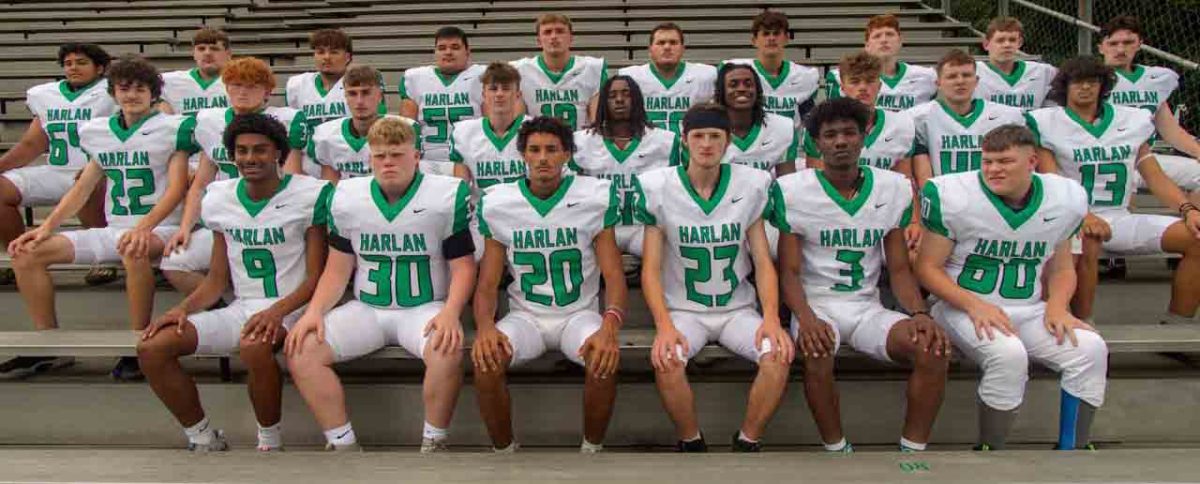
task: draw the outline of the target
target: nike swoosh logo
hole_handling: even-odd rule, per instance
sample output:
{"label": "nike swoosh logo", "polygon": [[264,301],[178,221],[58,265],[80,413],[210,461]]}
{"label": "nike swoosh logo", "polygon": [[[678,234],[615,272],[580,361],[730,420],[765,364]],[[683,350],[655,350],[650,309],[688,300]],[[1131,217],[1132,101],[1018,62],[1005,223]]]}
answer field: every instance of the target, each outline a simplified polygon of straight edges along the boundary
{"label": "nike swoosh logo", "polygon": [[645,153],[638,153],[638,158],[643,158],[645,157]]}
{"label": "nike swoosh logo", "polygon": [[1036,77],[1032,77],[1028,78],[1029,81],[1033,81],[1038,79],[1038,77],[1034,76]]}
{"label": "nike swoosh logo", "polygon": [[571,208],[579,204],[579,202],[574,202],[572,203],[567,203],[566,206],[567,208]]}
{"label": "nike swoosh logo", "polygon": [[152,133],[150,132],[140,132],[141,135],[149,135]]}
{"label": "nike swoosh logo", "polygon": [[693,80],[692,78],[688,78],[686,79],[685,80],[685,84],[689,84],[693,82]]}
{"label": "nike swoosh logo", "polygon": [[765,139],[767,140],[763,140],[762,145],[764,147],[771,143],[771,140],[769,139]]}
{"label": "nike swoosh logo", "polygon": [[873,208],[878,209],[887,205],[886,201],[885,203],[883,203],[875,204]]}
{"label": "nike swoosh logo", "polygon": [[890,142],[894,140],[894,137],[886,137],[884,140],[885,144],[887,142]]}
{"label": "nike swoosh logo", "polygon": [[1123,132],[1127,130],[1127,128],[1125,127],[1121,127],[1116,130],[1119,132]]}
{"label": "nike swoosh logo", "polygon": [[987,118],[988,121],[991,121],[999,118],[998,117],[997,115],[989,115]]}
{"label": "nike swoosh logo", "polygon": [[274,206],[275,209],[281,209],[287,206],[287,204],[279,204]]}
{"label": "nike swoosh logo", "polygon": [[1046,223],[1052,222],[1053,221],[1057,219],[1059,217],[1043,217],[1043,221]]}
{"label": "nike swoosh logo", "polygon": [[731,204],[735,204],[742,200],[744,198],[742,197],[738,197],[731,200]]}
{"label": "nike swoosh logo", "polygon": [[418,214],[423,212],[427,209],[424,208],[420,208],[422,209],[414,209],[411,213]]}
{"label": "nike swoosh logo", "polygon": [[1148,78],[1152,80],[1157,79],[1162,76],[1156,75],[1152,75]]}
{"label": "nike swoosh logo", "polygon": [[334,438],[339,439],[343,438],[347,435],[353,430],[351,429],[341,434]]}

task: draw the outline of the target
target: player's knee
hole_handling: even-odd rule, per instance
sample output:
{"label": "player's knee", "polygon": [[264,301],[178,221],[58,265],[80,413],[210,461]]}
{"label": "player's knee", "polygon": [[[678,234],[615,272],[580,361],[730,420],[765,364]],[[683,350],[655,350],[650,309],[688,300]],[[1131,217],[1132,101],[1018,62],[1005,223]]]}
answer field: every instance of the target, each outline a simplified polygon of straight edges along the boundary
{"label": "player's knee", "polygon": [[913,362],[914,370],[923,373],[938,373],[943,374],[948,371],[949,361],[949,354],[946,352],[939,354],[934,351],[918,351],[914,351]]}
{"label": "player's knee", "polygon": [[758,373],[774,379],[786,379],[790,372],[790,365],[785,361],[780,358],[776,358],[776,354],[769,353],[762,356],[758,363]]}
{"label": "player's knee", "polygon": [[1087,366],[1091,366],[1101,362],[1106,363],[1109,355],[1106,343],[1100,335],[1092,331],[1082,330],[1074,330],[1078,344],[1078,350],[1082,360]]}
{"label": "player's knee", "polygon": [[804,355],[803,364],[805,379],[832,379],[833,377],[835,358],[831,356],[818,357],[818,356]]}
{"label": "player's knee", "polygon": [[122,254],[121,257],[122,263],[127,272],[138,271],[152,271],[151,258],[147,255],[142,255]]}
{"label": "player's knee", "polygon": [[275,345],[266,342],[241,339],[239,342],[239,357],[243,363],[249,368],[261,367],[267,365],[275,365]]}
{"label": "player's knee", "polygon": [[12,182],[0,176],[0,205],[15,208],[20,206],[22,199],[21,193]]}
{"label": "player's knee", "polygon": [[304,339],[300,344],[299,351],[292,352],[287,358],[287,364],[290,372],[294,375],[303,375],[325,366],[325,362],[318,356],[319,345],[315,337],[309,337]]}
{"label": "player's knee", "polygon": [[1025,378],[1028,372],[1028,354],[1023,344],[1017,337],[997,335],[995,340],[983,350],[984,356],[980,364],[984,371],[997,377],[1007,379],[1014,379]]}
{"label": "player's knee", "polygon": [[463,359],[463,350],[458,350],[448,351],[434,350],[431,343],[425,346],[423,358],[427,367],[435,367],[460,366]]}
{"label": "player's knee", "polygon": [[154,366],[152,363],[172,359],[178,357],[178,352],[175,346],[172,335],[165,331],[172,331],[174,328],[168,328],[147,340],[140,340],[137,345],[136,350],[139,361],[145,366]]}
{"label": "player's knee", "polygon": [[43,270],[47,265],[43,259],[42,254],[36,249],[32,251],[20,253],[12,257],[11,265],[16,272]]}

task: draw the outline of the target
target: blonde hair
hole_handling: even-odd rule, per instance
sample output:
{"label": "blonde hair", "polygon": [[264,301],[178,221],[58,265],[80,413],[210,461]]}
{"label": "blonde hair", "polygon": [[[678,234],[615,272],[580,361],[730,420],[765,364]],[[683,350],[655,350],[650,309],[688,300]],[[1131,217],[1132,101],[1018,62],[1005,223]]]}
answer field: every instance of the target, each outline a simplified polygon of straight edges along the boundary
{"label": "blonde hair", "polygon": [[374,145],[415,145],[417,135],[414,129],[409,123],[402,119],[395,117],[383,117],[375,122],[369,130],[367,135],[368,143]]}
{"label": "blonde hair", "polygon": [[554,13],[546,13],[538,16],[535,25],[535,33],[540,33],[540,29],[543,25],[559,23],[566,25],[568,31],[573,33],[573,26],[571,20],[566,15]]}

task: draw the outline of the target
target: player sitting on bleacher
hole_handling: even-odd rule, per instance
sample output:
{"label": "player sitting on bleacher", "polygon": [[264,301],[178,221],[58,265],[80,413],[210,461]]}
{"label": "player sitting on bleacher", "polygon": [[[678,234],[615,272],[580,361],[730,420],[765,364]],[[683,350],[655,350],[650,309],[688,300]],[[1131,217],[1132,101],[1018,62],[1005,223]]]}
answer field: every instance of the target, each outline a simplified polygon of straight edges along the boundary
{"label": "player sitting on bleacher", "polygon": [[[804,171],[779,178],[773,192],[771,221],[781,230],[779,253],[781,291],[793,314],[792,333],[804,360],[806,398],[827,451],[851,451],[842,431],[838,394],[834,379],[834,360],[842,340],[871,358],[888,363],[902,363],[913,367],[908,381],[905,422],[899,443],[901,451],[925,450],[942,400],[950,354],[950,341],[929,315],[910,265],[904,231],[909,225],[913,206],[912,185],[908,178],[895,172],[858,164],[873,108],[852,99],[835,99],[817,106],[807,121],[807,128],[822,155],[824,168]],[[891,288],[908,315],[885,308],[879,300],[878,279],[886,266]]]}
{"label": "player sitting on bleacher", "polygon": [[[876,101],[878,106],[889,111],[903,111],[930,101],[937,96],[937,73],[931,68],[910,64],[899,60],[899,53],[904,43],[898,19],[892,14],[876,15],[869,19],[866,26],[864,51],[880,59],[882,70],[880,77],[882,86]],[[835,68],[825,74],[829,98],[841,97],[840,76]]]}
{"label": "player sitting on bleacher", "polygon": [[688,108],[712,100],[717,69],[709,65],[683,61],[685,50],[683,29],[674,23],[667,22],[655,26],[650,32],[648,49],[650,60],[647,64],[626,67],[619,70],[619,74],[632,77],[643,93],[647,118],[654,127],[668,129],[678,135],[681,131],[681,121]]}
{"label": "player sitting on bleacher", "polygon": [[[6,246],[26,230],[20,207],[56,205],[71,188],[79,172],[87,162],[87,155],[80,149],[79,127],[90,119],[107,117],[117,111],[117,106],[107,91],[109,85],[103,76],[110,63],[110,55],[96,44],[67,43],[59,47],[57,59],[67,79],[35,86],[27,91],[26,104],[33,118],[19,142],[0,157],[0,242]],[[98,186],[78,214],[84,227],[104,227],[104,192]],[[90,284],[102,284],[116,280],[115,268],[93,267],[84,280]],[[0,269],[0,284],[10,284],[16,279],[13,269]],[[48,155],[45,165],[27,166],[44,153]],[[0,374],[7,372],[0,366]]]}
{"label": "player sitting on bleacher", "polygon": [[[370,155],[367,134],[374,123],[385,117],[397,118],[413,126],[419,132],[421,127],[412,119],[380,113],[378,108],[383,102],[383,83],[381,75],[375,68],[365,65],[356,65],[348,69],[339,82],[344,96],[343,104],[348,110],[348,116],[333,119],[320,124],[312,131],[307,150],[307,158],[320,167],[322,178],[335,182],[344,179],[371,175]],[[423,146],[419,137],[414,141],[418,154]]]}
{"label": "player sitting on bleacher", "polygon": [[1010,17],[1001,17],[993,19],[989,24],[982,47],[988,52],[988,61],[976,61],[976,70],[979,80],[974,93],[975,97],[1018,108],[1025,111],[1041,108],[1045,105],[1052,81],[1058,71],[1054,66],[1040,62],[1018,59],[1024,40],[1022,24],[1017,19]]}
{"label": "player sitting on bleacher", "polygon": [[[1174,275],[1169,312],[1161,317],[1160,322],[1178,323],[1193,320],[1200,301],[1200,211],[1164,173],[1148,143],[1154,132],[1153,115],[1148,110],[1112,104],[1106,100],[1115,83],[1115,76],[1112,69],[1091,58],[1075,58],[1063,63],[1054,81],[1050,97],[1059,106],[1031,111],[1025,115],[1038,138],[1042,172],[1062,174],[1082,185],[1088,196],[1090,211],[1082,226],[1082,242],[1076,298],[1073,302],[1076,317],[1091,319],[1097,281],[1097,259],[1101,250],[1118,256],[1175,253],[1184,255]],[[1139,173],[1156,197],[1178,216],[1130,213],[1128,206],[1135,193],[1133,176]]]}
{"label": "player sitting on bleacher", "polygon": [[409,68],[404,73],[399,84],[400,115],[420,121],[422,129],[422,171],[450,175],[454,168],[447,165],[451,160],[449,155],[451,126],[459,121],[478,118],[484,114],[481,77],[486,66],[471,63],[471,53],[467,34],[457,27],[442,27],[435,34],[434,65]]}
{"label": "player sitting on bleacher", "polygon": [[[736,63],[751,66],[758,77],[763,105],[766,112],[782,116],[791,120],[794,126],[800,126],[804,117],[813,107],[820,80],[820,70],[802,65],[786,58],[786,48],[792,36],[786,14],[768,10],[753,17],[751,28],[751,43],[757,52],[754,59],[729,59],[722,64]],[[716,102],[724,102],[718,96]]]}
{"label": "player sitting on bleacher", "polygon": [[[328,182],[297,174],[284,174],[281,169],[290,149],[285,126],[269,114],[235,115],[221,137],[241,176],[209,184],[201,205],[205,227],[213,232],[210,250],[211,268],[196,290],[146,328],[138,347],[138,358],[151,388],[184,429],[190,451],[226,451],[227,444],[223,433],[209,424],[195,383],[183,370],[178,359],[189,354],[230,355],[235,349],[249,373],[247,384],[258,427],[258,451],[283,450],[280,425],[283,376],[274,355],[282,345],[287,332],[300,316],[300,311],[311,299],[327,253],[325,231],[328,202],[334,187]],[[236,299],[226,307],[207,311],[231,285]]]}
{"label": "player sitting on bleacher", "polygon": [[[120,107],[120,112],[109,117],[93,119],[80,127],[80,145],[90,160],[71,189],[40,226],[25,233],[9,245],[20,291],[36,329],[57,328],[54,283],[48,271],[49,265],[70,263],[85,264],[121,262],[125,268],[130,327],[136,330],[144,329],[151,321],[155,284],[151,263],[161,256],[167,239],[176,232],[180,217],[180,205],[187,188],[187,157],[198,150],[193,143],[194,118],[160,113],[154,108],[162,93],[162,80],[154,66],[140,56],[127,56],[114,63],[108,70],[109,91]],[[76,214],[102,179],[108,195],[106,217],[108,227],[55,233],[64,220]],[[136,379],[142,376],[135,357],[123,357],[112,372],[116,379]],[[26,367],[40,363],[28,360]]]}
{"label": "player sitting on bleacher", "polygon": [[541,14],[536,21],[537,46],[543,51],[537,56],[519,59],[511,62],[518,70],[521,76],[521,89],[526,113],[530,116],[552,116],[561,119],[573,130],[589,127],[594,116],[596,97],[600,87],[608,77],[606,60],[597,57],[574,55],[571,51],[574,39],[572,23],[567,16],[559,14]]}

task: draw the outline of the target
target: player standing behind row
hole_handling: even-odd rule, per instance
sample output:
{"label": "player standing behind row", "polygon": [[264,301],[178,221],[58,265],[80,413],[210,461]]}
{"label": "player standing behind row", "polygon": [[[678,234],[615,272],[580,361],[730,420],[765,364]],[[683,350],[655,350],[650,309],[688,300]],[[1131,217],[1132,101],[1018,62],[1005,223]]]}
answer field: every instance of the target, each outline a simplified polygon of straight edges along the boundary
{"label": "player standing behind row", "polygon": [[230,107],[205,109],[197,113],[194,140],[200,151],[200,164],[190,183],[184,205],[179,230],[168,240],[160,267],[168,281],[183,295],[190,294],[202,281],[211,259],[213,232],[205,228],[196,229],[195,225],[200,218],[201,204],[206,189],[212,181],[238,178],[240,174],[224,142],[224,132],[235,116],[262,113],[274,119],[286,127],[286,138],[289,150],[285,158],[285,166],[299,166],[308,140],[308,127],[303,112],[290,108],[267,105],[275,85],[274,75],[264,61],[251,57],[241,57],[228,63],[221,75],[230,99]]}
{"label": "player standing behind row", "polygon": [[[57,328],[54,285],[47,268],[54,264],[122,263],[126,272],[126,292],[131,327],[138,331],[149,325],[153,311],[154,279],[151,263],[162,254],[167,239],[175,233],[180,217],[179,205],[187,190],[187,157],[199,149],[192,144],[195,118],[160,113],[154,108],[162,94],[163,81],[154,66],[140,56],[126,56],[108,68],[109,92],[121,109],[117,114],[91,120],[80,127],[80,146],[89,159],[75,184],[40,226],[23,234],[8,245],[22,298],[37,329]],[[76,214],[102,179],[109,198],[106,204],[106,227],[54,233],[65,219]],[[136,358],[123,357],[112,372],[117,379],[135,379],[141,377]]]}
{"label": "player standing behind row", "polygon": [[687,62],[683,59],[685,51],[683,30],[675,23],[667,22],[656,25],[649,34],[649,62],[643,65],[631,66],[620,69],[619,74],[631,77],[638,85],[644,97],[644,108],[649,121],[655,128],[666,129],[680,135],[682,119],[689,107],[713,100],[717,69],[710,65]]}
{"label": "player standing behind row", "polygon": [[[376,108],[382,104],[384,94],[381,74],[375,68],[365,65],[355,65],[348,70],[339,82],[344,94],[344,105],[348,107],[349,115],[327,121],[317,126],[313,131],[306,150],[308,159],[321,168],[321,178],[335,182],[344,179],[371,175],[370,155],[367,134],[374,123],[385,117],[399,119],[411,125],[419,132],[421,127],[412,119],[382,113]],[[414,141],[418,153],[423,146],[419,137]],[[289,166],[289,172],[298,172],[298,167]]]}
{"label": "player standing behind row", "polygon": [[[583,413],[584,429],[580,452],[591,453],[601,450],[616,397],[616,378],[620,355],[617,336],[624,320],[627,292],[614,230],[619,214],[617,190],[609,180],[564,174],[563,168],[575,150],[571,129],[557,118],[541,116],[521,125],[517,144],[528,167],[528,176],[513,183],[495,185],[483,198],[478,209],[479,229],[486,240],[473,305],[477,331],[472,353],[475,385],[481,414],[496,452],[510,453],[517,449],[511,422],[511,403],[507,386],[508,367],[518,366],[554,349],[585,369]],[[509,313],[495,323],[498,289],[506,264],[514,281],[509,286]],[[600,275],[604,278],[604,312],[597,311]]]}
{"label": "player standing behind row", "polygon": [[[786,47],[792,35],[786,14],[776,11],[766,11],[753,17],[751,29],[751,44],[756,48],[756,57],[752,59],[736,59],[728,60],[721,64],[740,64],[751,66],[759,81],[763,106],[766,112],[786,117],[792,121],[794,127],[802,125],[803,118],[813,108],[821,74],[818,69],[801,65],[786,58]],[[724,102],[718,97],[718,102]]]}
{"label": "player standing behind row", "polygon": [[230,105],[221,76],[221,72],[232,57],[228,36],[225,32],[211,28],[204,28],[195,32],[192,41],[192,55],[197,67],[187,70],[173,71],[162,74],[164,84],[162,99],[157,108],[164,113],[193,116],[201,110],[211,108],[224,108]]}
{"label": "player standing behind row", "polygon": [[763,89],[761,81],[749,64],[729,63],[719,68],[716,90],[716,101],[726,108],[732,136],[730,145],[725,152],[726,162],[751,167],[768,172],[772,178],[797,171],[796,160],[798,155],[799,139],[792,120],[766,111],[763,102]]}
{"label": "player standing behind row", "polygon": [[481,76],[486,68],[482,65],[471,63],[471,53],[467,34],[457,27],[442,27],[435,34],[434,65],[418,67],[405,70],[398,89],[401,100],[400,115],[421,122],[422,150],[421,158],[423,170],[444,174],[451,174],[454,167],[446,165],[450,160],[450,140],[452,125],[460,121],[478,118],[484,114],[483,108]]}
{"label": "player standing behind row", "polygon": [[606,62],[603,58],[573,55],[571,51],[573,40],[573,27],[569,18],[560,14],[541,14],[535,23],[538,47],[543,50],[540,55],[510,62],[519,71],[525,108],[524,112],[532,116],[552,116],[563,120],[572,131],[590,126],[595,113],[597,93],[608,77]]}
{"label": "player standing behind row", "polygon": [[[79,127],[93,118],[107,117],[118,109],[112,97],[107,92],[108,84],[104,77],[111,59],[108,53],[96,44],[66,43],[59,47],[57,59],[66,79],[32,87],[26,93],[26,105],[32,114],[32,120],[18,142],[0,157],[0,242],[6,247],[26,230],[20,207],[51,206],[58,203],[72,187],[79,172],[89,160],[80,147]],[[104,194],[98,186],[78,215],[85,228],[104,227]],[[102,284],[115,280],[115,271],[94,266],[84,279],[90,284]],[[16,279],[13,269],[0,269],[0,284],[10,284]],[[27,166],[43,154],[47,154],[46,165]],[[0,365],[0,375],[9,374],[7,366]]]}
{"label": "player standing behind row", "polygon": [[623,253],[640,257],[642,253],[643,226],[634,219],[635,188],[637,176],[655,168],[678,165],[678,136],[670,131],[653,127],[649,124],[639,86],[630,76],[618,75],[607,80],[600,93],[596,119],[593,127],[574,132],[575,153],[570,163],[571,168],[583,175],[603,178],[611,181],[619,196],[619,221],[616,231],[617,244]]}
{"label": "player standing behind row", "polygon": [[974,92],[974,97],[1018,108],[1027,111],[1044,107],[1051,87],[1051,83],[1057,72],[1054,66],[1040,62],[1017,59],[1023,45],[1023,28],[1019,20],[1011,17],[994,18],[989,24],[983,44],[984,49],[988,54],[988,60],[975,62],[979,81]]}
{"label": "player standing behind row", "polygon": [[[422,174],[418,169],[417,130],[399,118],[385,118],[374,124],[367,135],[371,151],[371,175],[340,182],[329,204],[330,254],[310,304],[288,338],[285,349],[294,382],[325,435],[329,450],[358,450],[357,439],[348,417],[343,387],[331,365],[358,358],[389,345],[398,345],[426,363],[423,393],[425,416],[421,453],[445,450],[448,429],[461,385],[462,339],[461,315],[471,293],[476,271],[468,222],[471,216],[468,185],[456,178]],[[353,275],[354,300],[335,308]]]}
{"label": "player standing behind row", "polygon": [[[731,120],[723,107],[711,103],[692,107],[684,118],[684,137],[691,159],[687,166],[660,168],[640,175],[637,181],[637,218],[646,225],[643,252],[642,289],[657,329],[650,357],[664,407],[675,426],[678,452],[704,452],[708,450],[696,416],[695,398],[686,375],[686,364],[711,340],[759,366],[751,388],[744,422],[732,440],[735,451],[758,452],[766,425],[778,407],[786,387],[794,346],[779,321],[777,280],[763,223],[773,182],[770,174],[745,166],[723,162],[724,154],[731,141]],[[756,278],[757,290],[748,281],[752,269]],[[762,314],[755,310],[756,291]]]}
{"label": "player standing behind row", "polygon": [[[902,37],[898,17],[888,14],[871,17],[866,26],[864,51],[880,59],[882,70],[880,78],[882,82],[881,90],[877,98],[877,106],[892,112],[906,110],[930,101],[935,97],[937,89],[936,83],[937,73],[932,69],[907,63],[899,60],[899,53],[902,47]],[[825,75],[829,99],[841,97],[840,76],[836,69],[832,69]]]}
{"label": "player standing behind row", "polygon": [[[794,317],[791,330],[804,360],[806,398],[827,451],[852,452],[842,432],[838,393],[834,381],[834,360],[843,339],[858,351],[885,363],[902,363],[913,367],[908,382],[905,422],[899,443],[901,451],[925,450],[942,401],[950,353],[950,341],[929,315],[910,265],[904,231],[910,225],[913,203],[911,182],[902,174],[859,164],[872,108],[855,99],[835,99],[819,105],[807,120],[807,128],[822,154],[824,168],[799,172],[779,178],[773,190],[772,222],[781,230],[779,256],[781,289]],[[880,302],[877,285],[885,262],[892,290],[908,315],[887,309]]]}
{"label": "player standing behind row", "polygon": [[[311,299],[326,256],[325,221],[332,184],[303,175],[283,174],[282,166],[291,149],[285,127],[273,116],[255,113],[235,116],[222,136],[227,151],[232,154],[240,176],[210,184],[201,203],[205,226],[214,233],[210,251],[211,269],[197,289],[155,320],[144,332],[138,346],[138,357],[152,390],[180,422],[192,451],[219,451],[228,448],[223,433],[212,426],[203,409],[195,383],[182,369],[178,358],[189,354],[228,355],[236,349],[249,374],[247,383],[258,426],[258,451],[283,450],[280,425],[283,377],[274,356],[293,324],[300,316],[299,310]],[[236,298],[228,307],[207,311],[231,285]],[[232,101],[237,105],[237,89],[231,89]]]}
{"label": "player standing behind row", "polygon": [[925,229],[916,267],[923,286],[939,299],[931,312],[956,346],[979,365],[983,373],[978,390],[979,450],[1003,449],[1010,429],[1024,396],[1030,358],[1061,374],[1062,395],[1058,448],[1068,450],[1089,446],[1090,421],[1105,397],[1108,350],[1102,338],[1088,325],[1072,315],[1068,306],[1076,279],[1070,256],[1071,239],[1087,212],[1087,199],[1077,182],[1055,175],[1033,173],[1038,162],[1033,134],[1022,126],[1003,126],[988,133],[983,140],[983,162],[980,170],[934,177],[923,186],[922,218]]}

